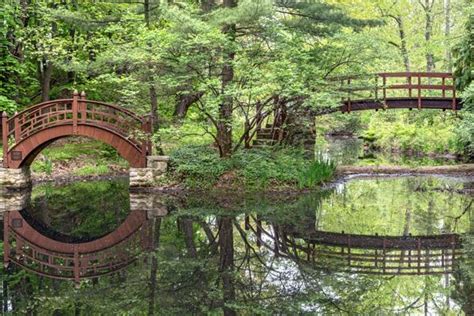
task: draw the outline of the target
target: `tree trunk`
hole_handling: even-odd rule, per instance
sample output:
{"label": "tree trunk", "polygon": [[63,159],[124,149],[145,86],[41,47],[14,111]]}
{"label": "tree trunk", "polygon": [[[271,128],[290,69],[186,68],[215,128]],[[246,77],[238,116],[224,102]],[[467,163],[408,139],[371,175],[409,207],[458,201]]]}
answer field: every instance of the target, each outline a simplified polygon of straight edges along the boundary
{"label": "tree trunk", "polygon": [[44,102],[49,100],[50,88],[51,80],[52,76],[53,66],[51,62],[45,59],[44,59],[40,62],[39,67],[39,71],[41,90],[41,101]]}
{"label": "tree trunk", "polygon": [[433,28],[433,13],[432,11],[435,0],[425,0],[424,11],[425,9],[425,20],[426,18],[425,27],[425,43],[426,55],[425,53],[426,59],[426,68],[427,72],[431,72],[435,69],[434,56],[431,50],[430,45]]}
{"label": "tree trunk", "polygon": [[158,262],[155,251],[159,248],[161,222],[160,217],[157,219],[152,219],[152,247],[150,272],[150,276],[149,287],[150,287],[149,298],[148,315],[155,315],[155,300],[157,284],[157,274]]}
{"label": "tree trunk", "polygon": [[208,12],[212,10],[212,9],[215,5],[215,0],[202,0],[200,1],[201,5],[201,10],[204,12]]}
{"label": "tree trunk", "polygon": [[448,72],[452,72],[452,59],[451,48],[449,44],[450,40],[451,28],[451,1],[449,0],[445,0],[444,4],[445,22],[445,53],[445,57],[446,69]]}
{"label": "tree trunk", "polygon": [[[233,104],[233,97],[225,95],[227,87],[231,84],[234,78],[234,72],[233,63],[235,56],[235,51],[230,51],[225,54],[224,59],[225,59],[222,71],[222,94],[224,94],[224,101],[219,107],[219,118],[217,126],[217,139],[221,157],[229,157],[232,153],[232,126]],[[236,37],[236,24],[228,24],[223,29],[223,31],[231,42],[234,42]],[[223,0],[224,7],[229,8],[235,7],[237,4],[237,0]]]}
{"label": "tree trunk", "polygon": [[152,124],[152,128],[153,132],[157,132],[159,128],[158,106],[158,98],[155,86],[152,84],[150,87],[149,91],[150,97],[150,116]]}
{"label": "tree trunk", "polygon": [[[234,251],[233,244],[233,219],[230,217],[223,217],[219,219],[219,241],[220,263],[220,271],[222,280],[223,292],[223,298],[224,304],[231,303],[235,300],[235,290],[233,278]],[[224,316],[232,316],[237,315],[235,311],[229,307],[223,306]]]}
{"label": "tree trunk", "polygon": [[143,2],[144,8],[144,13],[145,23],[148,28],[150,25],[150,0],[144,0],[144,4]]}
{"label": "tree trunk", "polygon": [[194,236],[193,223],[192,219],[186,218],[181,218],[180,221],[180,227],[182,231],[184,236],[184,240],[187,248],[188,255],[193,258],[197,258],[197,251],[194,242]]}
{"label": "tree trunk", "polygon": [[195,92],[184,95],[179,95],[179,100],[176,105],[175,107],[174,116],[180,119],[185,118],[188,110],[190,106],[196,102],[203,96],[203,92]]}
{"label": "tree trunk", "polygon": [[407,46],[407,41],[405,32],[403,19],[402,16],[397,16],[397,22],[399,30],[399,35],[401,43],[400,44],[400,50],[403,60],[406,72],[410,72],[410,61]]}

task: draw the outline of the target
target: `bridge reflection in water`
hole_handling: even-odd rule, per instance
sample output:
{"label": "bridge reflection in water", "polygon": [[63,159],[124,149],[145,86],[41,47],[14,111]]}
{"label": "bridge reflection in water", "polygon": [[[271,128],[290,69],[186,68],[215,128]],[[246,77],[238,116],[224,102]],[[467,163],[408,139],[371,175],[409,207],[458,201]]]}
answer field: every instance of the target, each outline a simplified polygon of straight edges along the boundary
{"label": "bridge reflection in water", "polygon": [[[276,257],[285,258],[298,263],[308,264],[317,269],[365,274],[394,275],[424,275],[452,273],[462,254],[461,237],[455,234],[424,236],[391,236],[363,235],[318,231],[310,225],[300,228],[290,224],[278,224],[265,220],[258,216],[246,215],[243,221],[233,220],[239,236],[248,244],[254,242],[259,247],[263,247],[272,252]],[[16,197],[7,196],[6,211],[3,215],[4,219],[4,263],[6,267],[13,264],[39,275],[55,279],[72,280],[78,282],[83,279],[94,278],[118,272],[131,264],[142,254],[154,250],[155,237],[153,237],[155,221],[165,216],[168,212],[162,196],[143,193],[130,193],[131,212],[123,223],[112,232],[102,237],[84,242],[64,241],[57,232],[53,238],[24,209],[29,200],[28,193],[16,193]]]}
{"label": "bridge reflection in water", "polygon": [[462,252],[460,235],[452,234],[425,236],[393,236],[361,235],[320,231],[300,231],[280,225],[267,223],[253,216],[246,216],[245,223],[245,230],[252,232],[256,236],[258,244],[274,252],[277,256],[284,257],[302,263],[309,263],[316,267],[328,269],[336,269],[355,273],[393,275],[424,275],[452,273],[456,260],[460,259]]}
{"label": "bridge reflection in water", "polygon": [[[15,201],[16,205],[12,205],[3,215],[4,267],[14,264],[36,274],[54,279],[73,280],[78,283],[81,279],[98,277],[118,272],[135,261],[142,253],[153,250],[153,226],[157,218],[166,215],[166,210],[161,205],[151,204],[147,196],[136,194],[131,194],[131,212],[123,223],[112,232],[100,238],[85,242],[75,242],[57,232],[48,232],[46,227],[29,216],[26,209],[21,210],[18,200],[27,203],[30,192],[17,193],[15,198],[9,196],[8,201]],[[62,242],[64,238],[69,240]],[[57,238],[49,237],[52,235]]]}

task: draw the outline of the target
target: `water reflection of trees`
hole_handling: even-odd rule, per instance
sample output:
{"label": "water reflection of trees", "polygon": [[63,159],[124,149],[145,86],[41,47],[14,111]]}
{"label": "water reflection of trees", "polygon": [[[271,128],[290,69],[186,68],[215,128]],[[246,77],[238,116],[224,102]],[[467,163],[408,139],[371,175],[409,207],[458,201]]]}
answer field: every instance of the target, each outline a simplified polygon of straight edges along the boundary
{"label": "water reflection of trees", "polygon": [[[414,313],[426,310],[440,313],[461,308],[468,314],[472,309],[472,264],[469,260],[459,261],[451,280],[451,288],[445,288],[444,276],[373,276],[347,271],[347,255],[342,262],[328,258],[313,262],[318,253],[311,250],[313,241],[321,242],[322,235],[315,235],[321,225],[321,201],[328,192],[319,196],[314,194],[304,197],[268,197],[227,198],[212,197],[208,204],[201,197],[145,196],[132,196],[131,203],[149,214],[163,215],[170,209],[170,215],[152,217],[151,233],[152,251],[142,253],[133,265],[112,275],[81,282],[78,290],[71,283],[48,280],[16,269],[7,276],[10,293],[3,292],[4,306],[14,306],[15,310],[49,314],[56,310],[62,313],[97,313],[164,314],[195,314],[222,313],[227,315],[265,313],[357,313],[361,314],[380,313]],[[464,249],[472,252],[473,247],[466,243],[471,239],[463,237]],[[35,300],[31,297],[43,297],[42,306]],[[408,249],[403,249],[404,256],[408,256]],[[398,258],[403,254],[399,251]]]}

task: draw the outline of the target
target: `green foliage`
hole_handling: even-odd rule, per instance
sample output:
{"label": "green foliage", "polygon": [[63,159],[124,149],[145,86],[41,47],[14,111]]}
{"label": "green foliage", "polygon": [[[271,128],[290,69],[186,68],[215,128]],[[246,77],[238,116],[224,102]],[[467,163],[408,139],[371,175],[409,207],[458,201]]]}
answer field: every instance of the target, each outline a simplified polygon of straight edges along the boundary
{"label": "green foliage", "polygon": [[79,168],[79,169],[74,171],[74,174],[80,176],[88,176],[92,175],[95,176],[102,175],[110,173],[110,168],[106,165],[99,165],[93,166],[90,165]]}
{"label": "green foliage", "polygon": [[207,188],[215,186],[228,186],[245,190],[252,189],[261,189],[268,190],[277,189],[287,186],[298,186],[302,188],[312,188],[316,185],[328,180],[333,176],[335,165],[322,159],[315,161],[309,160],[301,150],[286,148],[241,150],[235,153],[230,159],[220,159],[216,150],[207,146],[183,146],[171,153],[171,170],[175,179],[182,182],[187,186],[193,188]]}
{"label": "green foliage", "polygon": [[104,143],[83,138],[70,139],[66,142],[63,141],[59,144],[53,144],[44,149],[38,157],[36,158],[31,167],[34,172],[43,173],[49,175],[53,174],[55,170],[67,168],[72,169],[73,174],[81,176],[92,175],[101,175],[110,173],[111,169],[108,165],[113,165],[118,168],[126,168],[128,165],[127,161],[120,157],[120,156],[114,148]]}
{"label": "green foliage", "polygon": [[299,178],[299,188],[310,188],[314,187],[320,183],[328,181],[332,179],[336,170],[336,165],[331,161],[326,160],[321,157],[320,158],[311,163],[307,168],[307,169],[300,173]]}
{"label": "green foliage", "polygon": [[106,181],[83,182],[79,182],[59,187],[48,184],[35,187],[32,193],[32,199],[30,211],[33,217],[41,220],[46,213],[49,220],[48,226],[54,231],[74,237],[85,239],[104,235],[105,233],[113,231],[124,219],[128,215],[130,206],[129,202],[128,185],[126,180],[110,182]]}
{"label": "green foliage", "polygon": [[456,83],[458,88],[462,90],[466,88],[470,85],[474,78],[474,53],[473,49],[474,45],[474,4],[470,3],[466,3],[466,7],[465,11],[468,18],[467,21],[464,35],[456,46],[454,50],[455,64],[456,68],[454,74],[456,78]]}
{"label": "green foliage", "polygon": [[0,95],[0,114],[4,112],[5,111],[9,114],[11,115],[12,114],[16,111],[17,107],[17,104],[13,101],[9,99],[4,96]]}
{"label": "green foliage", "polygon": [[197,188],[202,186],[207,187],[214,185],[222,174],[229,170],[230,170],[231,162],[230,160],[221,160],[216,150],[207,146],[186,146],[173,151],[170,155],[170,167],[176,178],[181,181],[184,181],[187,186]]}
{"label": "green foliage", "polygon": [[461,148],[457,145],[455,129],[459,122],[456,117],[450,114],[428,113],[422,114],[421,112],[415,114],[409,113],[399,116],[392,114],[383,115],[385,114],[372,115],[370,119],[366,130],[362,130],[361,134],[363,138],[373,143],[378,147],[384,150],[396,150],[404,152],[417,153],[438,153],[438,154],[463,152]]}

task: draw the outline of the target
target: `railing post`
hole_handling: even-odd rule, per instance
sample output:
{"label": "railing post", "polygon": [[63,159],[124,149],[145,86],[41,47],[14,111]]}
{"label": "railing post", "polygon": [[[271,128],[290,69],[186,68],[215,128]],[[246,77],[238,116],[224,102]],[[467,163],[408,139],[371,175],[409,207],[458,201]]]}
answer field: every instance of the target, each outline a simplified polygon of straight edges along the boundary
{"label": "railing post", "polygon": [[74,264],[74,271],[73,269],[74,275],[74,279],[76,283],[76,284],[80,282],[80,267],[79,258],[78,247],[75,243],[73,247],[74,251],[74,258],[73,256]]}
{"label": "railing post", "polygon": [[352,112],[351,111],[351,79],[348,79],[347,83],[348,85],[348,113]]}
{"label": "railing post", "polygon": [[446,87],[445,85],[446,83],[446,77],[443,76],[442,81],[442,97],[445,98],[446,96],[446,89],[445,91]]}
{"label": "railing post", "polygon": [[418,90],[418,109],[421,110],[421,76],[420,74],[416,75],[418,76],[418,88],[417,86]]}
{"label": "railing post", "polygon": [[21,135],[21,130],[19,122],[18,112],[15,112],[14,121],[14,126],[15,144],[16,144],[20,141]]}
{"label": "railing post", "polygon": [[378,88],[379,76],[377,73],[375,76],[375,101],[378,101]]}
{"label": "railing post", "polygon": [[77,130],[78,112],[78,102],[79,94],[77,90],[76,89],[73,93],[72,109],[73,123],[73,134],[75,135],[77,134]]}
{"label": "railing post", "polygon": [[453,91],[452,89],[453,93],[452,108],[453,111],[456,111],[456,92],[454,83],[454,79],[453,81]]}
{"label": "railing post", "polygon": [[144,116],[142,119],[142,124],[141,128],[145,135],[145,139],[143,140],[142,147],[142,153],[145,158],[148,154],[151,155],[152,153],[152,147],[150,137],[151,139],[151,127],[150,116]]}
{"label": "railing post", "polygon": [[8,148],[9,148],[8,143],[8,135],[9,131],[8,122],[8,116],[5,110],[2,114],[2,133],[3,153],[3,167],[7,168],[8,166],[7,160]]}
{"label": "railing post", "polygon": [[387,239],[383,238],[383,271],[384,275],[386,271],[386,240]]}
{"label": "railing post", "polygon": [[383,82],[383,97],[384,103],[383,107],[386,108],[387,108],[387,104],[386,99],[387,99],[386,82],[387,80],[385,74],[382,74]]}
{"label": "railing post", "polygon": [[412,95],[412,87],[411,89],[412,83],[412,77],[409,73],[408,78],[409,92],[409,96],[411,99]]}
{"label": "railing post", "polygon": [[80,95],[79,102],[79,111],[81,114],[81,123],[86,123],[87,115],[87,105],[85,101],[86,99],[86,94],[83,90]]}

